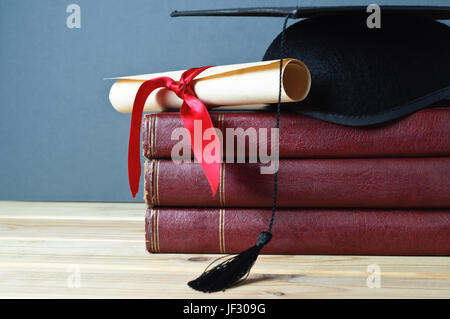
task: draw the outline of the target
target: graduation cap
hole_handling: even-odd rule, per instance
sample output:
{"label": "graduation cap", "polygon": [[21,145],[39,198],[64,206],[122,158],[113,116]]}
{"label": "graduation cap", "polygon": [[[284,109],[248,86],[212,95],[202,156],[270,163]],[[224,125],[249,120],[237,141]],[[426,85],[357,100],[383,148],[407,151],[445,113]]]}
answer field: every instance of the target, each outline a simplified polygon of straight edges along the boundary
{"label": "graduation cap", "polygon": [[[374,124],[393,120],[429,106],[450,96],[450,27],[438,21],[450,19],[450,6],[380,6],[380,24],[374,26],[367,23],[370,13],[365,6],[346,6],[342,7],[292,7],[246,8],[172,12],[171,17],[190,16],[230,16],[285,17],[284,30],[277,36],[264,54],[263,60],[293,58],[303,61],[311,72],[312,83],[308,97],[300,103],[288,103],[280,107],[280,101],[277,106],[277,127],[279,127],[279,114],[281,109],[299,112],[312,117],[340,124],[357,126]],[[277,173],[275,173],[272,215],[267,231],[262,232],[254,246],[206,271],[197,279],[189,282],[189,286],[200,291],[209,292],[224,290],[243,278],[248,274],[263,246],[271,240],[271,230],[276,211]],[[287,28],[287,19],[303,19]]]}
{"label": "graduation cap", "polygon": [[411,113],[431,105],[450,96],[450,27],[436,20],[450,19],[450,6],[380,6],[380,26],[371,29],[367,24],[369,14],[366,6],[345,6],[343,7],[297,7],[247,8],[216,10],[184,11],[174,11],[170,16],[240,16],[306,18],[288,27],[285,34],[285,44],[281,47],[281,34],[276,37],[265,53],[262,60],[272,60],[280,58],[295,58],[304,62],[309,68],[313,80],[309,96],[302,102],[283,105],[282,111],[287,109],[320,119],[344,125],[369,125],[388,121]]}

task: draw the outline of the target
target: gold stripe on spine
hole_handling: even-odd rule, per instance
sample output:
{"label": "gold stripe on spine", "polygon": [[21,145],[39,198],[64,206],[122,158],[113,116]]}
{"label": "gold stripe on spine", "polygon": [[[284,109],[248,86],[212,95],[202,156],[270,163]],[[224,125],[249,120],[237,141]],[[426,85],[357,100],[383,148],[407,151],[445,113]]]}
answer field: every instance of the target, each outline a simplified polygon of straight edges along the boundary
{"label": "gold stripe on spine", "polygon": [[155,121],[154,119],[153,132],[153,148],[152,152],[153,156],[156,156],[156,140],[157,124],[157,116],[155,115],[154,117]]}
{"label": "gold stripe on spine", "polygon": [[[222,184],[223,166],[223,154],[221,154],[220,170],[219,185],[219,204],[222,208],[224,205],[223,197],[222,193],[221,188],[222,190]],[[221,132],[223,138],[223,122],[224,116],[223,114],[219,114],[218,121],[218,125],[219,129]]]}
{"label": "gold stripe on spine", "polygon": [[[143,135],[146,129],[147,134],[146,135],[146,141],[144,138],[144,134],[142,137],[142,155],[145,157],[147,157],[148,153],[148,145],[149,135],[148,137],[149,129],[149,124],[148,119],[149,121],[149,116],[147,115],[144,116],[144,120],[142,123],[142,133]],[[147,145],[147,153],[145,153],[145,149],[144,146]]]}
{"label": "gold stripe on spine", "polygon": [[145,160],[144,173],[144,199],[147,204],[149,207],[153,207],[152,200],[152,160],[147,159]]}
{"label": "gold stripe on spine", "polygon": [[146,121],[143,122],[146,123],[147,134],[146,135],[146,141],[143,140],[143,143],[146,142],[147,149],[147,153],[144,152],[144,148],[143,151],[143,155],[144,157],[148,157],[149,153],[149,125],[150,117],[148,116],[146,116]]}
{"label": "gold stripe on spine", "polygon": [[222,244],[222,208],[219,208],[219,221],[218,225],[219,231],[219,252],[222,253],[223,253]]}
{"label": "gold stripe on spine", "polygon": [[222,190],[222,205],[224,208],[226,204],[225,197],[225,166],[226,168],[225,163],[222,163],[222,178],[221,176],[222,182],[221,181]]}
{"label": "gold stripe on spine", "polygon": [[148,125],[147,130],[147,146],[148,148],[147,152],[147,156],[148,158],[152,158],[152,138],[154,115],[149,115]]}
{"label": "gold stripe on spine", "polygon": [[[149,207],[153,207],[155,206],[154,195],[154,174],[155,160],[151,159],[153,160],[146,160],[145,166],[144,183],[144,197]],[[147,174],[150,175],[148,179],[146,178]],[[149,171],[148,173],[146,172]]]}
{"label": "gold stripe on spine", "polygon": [[225,208],[223,208],[222,211],[222,252],[225,253],[226,253],[225,238]]}
{"label": "gold stripe on spine", "polygon": [[155,191],[156,195],[156,205],[160,206],[159,195],[159,172],[160,160],[157,160],[156,169],[156,186]]}
{"label": "gold stripe on spine", "polygon": [[[224,208],[226,203],[225,198],[225,158],[222,153],[222,162],[221,167],[222,165],[221,183],[220,182],[221,188],[222,205]],[[224,114],[221,114],[221,130],[223,134],[223,138],[224,140],[225,132],[224,134],[225,129],[224,122]],[[225,152],[225,148],[223,145],[223,152]]]}
{"label": "gold stripe on spine", "polygon": [[153,229],[153,235],[154,251],[157,252],[158,252],[157,248],[156,231],[156,226],[157,210],[153,210],[152,219],[153,217],[153,223],[152,221]]}
{"label": "gold stripe on spine", "polygon": [[220,114],[219,117],[219,128],[222,134],[222,149],[221,158],[221,162],[224,161],[224,155],[225,149],[224,142],[223,144],[225,134],[224,129],[224,114]]}
{"label": "gold stripe on spine", "polygon": [[153,210],[151,207],[150,211],[150,215],[148,219],[148,227],[147,232],[148,230],[148,239],[150,243],[150,250],[152,253],[156,251],[154,251],[153,232],[153,221],[152,223],[153,215]]}
{"label": "gold stripe on spine", "polygon": [[148,159],[145,159],[144,166],[144,194],[143,198],[149,206],[150,205],[147,199],[148,195],[148,189],[147,184],[148,186],[146,175],[147,177],[148,165]]}
{"label": "gold stripe on spine", "polygon": [[151,134],[152,142],[152,150],[151,148],[152,157],[154,157],[155,156],[154,151],[155,147],[154,143],[155,145],[155,129],[156,119],[156,115],[153,115],[152,130],[152,136]]}
{"label": "gold stripe on spine", "polygon": [[[218,125],[220,130],[222,134],[222,141],[223,143],[223,139],[225,135],[224,128],[224,114],[220,114],[219,116],[218,123],[219,121]],[[223,154],[221,154],[221,159],[223,159]]]}
{"label": "gold stripe on spine", "polygon": [[158,252],[160,252],[159,235],[159,209],[156,209],[156,215],[155,213],[156,219],[156,248]]}
{"label": "gold stripe on spine", "polygon": [[153,115],[150,115],[150,121],[148,121],[148,154],[148,158],[152,158],[152,143],[153,137],[152,139],[153,129]]}
{"label": "gold stripe on spine", "polygon": [[221,207],[223,206],[222,195],[221,189],[222,179],[222,163],[219,167],[220,169],[220,170],[219,187],[218,185],[219,189],[219,206]]}
{"label": "gold stripe on spine", "polygon": [[156,198],[156,172],[157,160],[152,160],[152,200],[153,206],[155,206],[157,205]]}
{"label": "gold stripe on spine", "polygon": [[152,207],[155,206],[154,197],[154,174],[155,160],[152,159],[151,162],[150,169],[149,188],[150,194],[149,199],[150,197],[150,201],[149,205]]}

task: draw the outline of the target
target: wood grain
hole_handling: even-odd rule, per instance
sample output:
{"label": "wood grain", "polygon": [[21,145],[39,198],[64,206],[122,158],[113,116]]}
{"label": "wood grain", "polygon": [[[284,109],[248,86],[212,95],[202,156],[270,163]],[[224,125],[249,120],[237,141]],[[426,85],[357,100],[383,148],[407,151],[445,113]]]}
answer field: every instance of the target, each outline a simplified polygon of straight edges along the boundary
{"label": "wood grain", "polygon": [[[450,259],[446,257],[395,257],[359,256],[260,256],[246,283],[222,293],[208,294],[199,293],[187,287],[186,282],[195,277],[218,255],[148,254],[144,246],[144,220],[145,204],[109,203],[52,203],[30,202],[0,202],[0,298],[7,298],[450,298]],[[371,274],[365,270],[371,264],[379,265],[381,273],[380,288],[367,288],[367,278]],[[67,283],[74,267],[80,267],[80,288],[70,288]]]}

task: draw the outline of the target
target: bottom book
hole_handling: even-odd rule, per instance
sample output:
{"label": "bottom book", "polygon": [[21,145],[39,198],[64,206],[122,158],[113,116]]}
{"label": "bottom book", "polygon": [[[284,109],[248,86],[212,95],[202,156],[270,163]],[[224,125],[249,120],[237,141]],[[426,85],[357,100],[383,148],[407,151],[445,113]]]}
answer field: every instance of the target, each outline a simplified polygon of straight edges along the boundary
{"label": "bottom book", "polygon": [[[378,209],[284,209],[277,211],[275,221],[272,229],[273,239],[262,249],[261,254],[371,255],[450,255],[450,209],[382,210]],[[255,244],[259,233],[267,228],[271,215],[271,209],[191,208],[147,208],[145,226],[147,251],[155,253],[238,253]]]}

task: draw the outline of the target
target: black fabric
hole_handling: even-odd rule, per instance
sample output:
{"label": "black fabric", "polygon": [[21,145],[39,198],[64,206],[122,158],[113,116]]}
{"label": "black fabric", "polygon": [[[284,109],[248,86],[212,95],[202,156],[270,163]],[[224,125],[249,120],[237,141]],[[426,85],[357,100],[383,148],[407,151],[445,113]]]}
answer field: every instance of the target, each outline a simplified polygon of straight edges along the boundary
{"label": "black fabric", "polygon": [[[171,17],[196,16],[206,16],[261,17],[284,17],[288,16],[292,19],[316,17],[325,14],[341,14],[357,12],[366,12],[367,6],[357,5],[351,5],[349,6],[317,6],[283,7],[264,7],[242,8],[215,9],[209,10],[200,10],[178,11],[176,10],[171,13]],[[413,14],[434,19],[450,19],[450,6],[420,6],[398,5],[394,6],[390,5],[381,5],[382,12],[391,12],[401,14]]]}
{"label": "black fabric", "polygon": [[262,60],[274,60],[282,57],[299,59],[307,65],[311,73],[312,79],[311,91],[303,102],[284,104],[283,108],[303,113],[316,118],[347,125],[367,125],[388,121],[421,109],[450,96],[450,27],[431,19],[410,15],[381,12],[381,29],[369,29],[366,25],[367,13],[328,15],[303,20],[289,27],[286,32],[285,56],[280,56],[280,35],[272,42]]}

